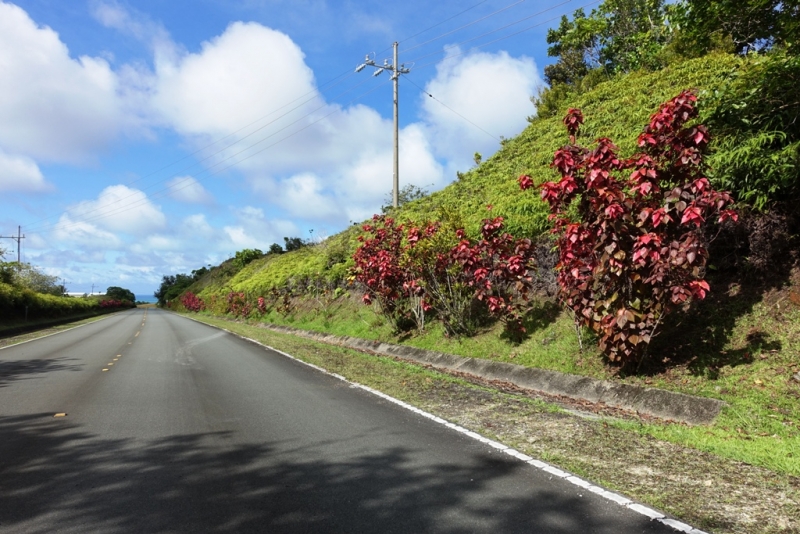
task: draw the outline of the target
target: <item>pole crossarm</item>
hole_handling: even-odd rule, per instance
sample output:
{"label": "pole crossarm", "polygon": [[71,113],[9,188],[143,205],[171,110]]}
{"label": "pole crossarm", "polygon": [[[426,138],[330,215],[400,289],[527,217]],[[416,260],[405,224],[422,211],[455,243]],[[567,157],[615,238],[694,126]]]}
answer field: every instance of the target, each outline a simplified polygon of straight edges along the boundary
{"label": "pole crossarm", "polygon": [[393,42],[393,62],[385,58],[382,65],[377,63],[367,54],[364,63],[358,65],[354,71],[359,72],[368,66],[376,68],[372,76],[379,76],[382,72],[387,71],[391,72],[391,79],[393,82],[394,140],[393,177],[393,207],[397,208],[399,204],[399,84],[398,82],[400,75],[409,73],[411,69],[402,64],[398,65],[398,42]]}
{"label": "pole crossarm", "polygon": [[17,241],[17,265],[18,271],[21,267],[21,243],[22,239],[25,239],[25,235],[21,234],[21,227],[18,226],[18,234],[15,236],[0,236],[0,239],[11,239]]}

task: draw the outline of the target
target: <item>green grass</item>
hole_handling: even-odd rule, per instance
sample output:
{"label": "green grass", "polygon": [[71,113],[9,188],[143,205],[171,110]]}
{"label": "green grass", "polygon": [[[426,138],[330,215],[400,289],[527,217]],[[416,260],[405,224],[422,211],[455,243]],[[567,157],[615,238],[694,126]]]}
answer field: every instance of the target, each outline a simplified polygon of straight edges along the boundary
{"label": "green grass", "polygon": [[[557,178],[550,165],[554,151],[567,142],[567,135],[560,115],[535,120],[519,136],[503,141],[501,148],[489,159],[465,173],[447,187],[419,200],[408,203],[392,214],[396,219],[419,221],[437,218],[443,210],[453,219],[462,221],[468,233],[477,237],[481,220],[489,216],[486,205],[493,205],[491,215],[505,217],[506,230],[517,236],[537,237],[547,233],[550,228],[547,205],[539,200],[535,192],[520,192],[517,179],[520,174],[530,174],[537,185]],[[731,71],[748,60],[729,55],[715,54],[686,61],[657,72],[635,73],[610,80],[569,102],[569,106],[582,108],[586,121],[582,132],[586,144],[598,137],[609,136],[619,147],[624,156],[636,151],[636,139],[658,106],[684,89],[695,88],[701,91],[700,109],[706,100],[703,92],[711,94],[725,84]],[[223,295],[230,291],[241,291],[254,295],[263,295],[273,288],[281,288],[290,285],[302,290],[309,285],[328,285],[343,281],[352,262],[351,257],[357,245],[358,227],[351,227],[319,244],[281,255],[270,254],[237,270],[229,259],[190,289],[206,301],[213,295]]]}
{"label": "green grass", "polygon": [[[546,302],[540,303],[532,314],[530,336],[520,344],[503,338],[501,325],[489,327],[470,339],[450,339],[436,322],[423,333],[395,334],[374,308],[361,305],[351,294],[334,300],[299,299],[293,313],[285,316],[272,310],[259,321],[335,334],[383,341],[465,356],[499,361],[721,399],[729,404],[712,425],[694,427],[669,423],[620,423],[639,433],[789,475],[800,476],[800,383],[791,378],[800,364],[797,358],[800,340],[800,309],[794,308],[777,315],[769,312],[770,302],[757,302],[750,305],[747,315],[736,305],[715,309],[717,323],[729,321],[734,325],[726,338],[715,345],[696,332],[692,338],[697,346],[692,359],[652,367],[649,372],[633,376],[619,376],[617,368],[607,365],[590,338],[584,339],[585,349],[580,352],[576,332],[569,316]],[[771,332],[771,344],[754,347],[747,333],[753,331],[754,325]],[[662,347],[652,358],[675,357],[676,346],[671,351]],[[720,350],[729,356],[727,363],[718,359]],[[722,297],[706,304],[710,307],[720,304]],[[746,361],[739,361],[743,354],[750,354]],[[702,307],[694,313],[707,313]]]}

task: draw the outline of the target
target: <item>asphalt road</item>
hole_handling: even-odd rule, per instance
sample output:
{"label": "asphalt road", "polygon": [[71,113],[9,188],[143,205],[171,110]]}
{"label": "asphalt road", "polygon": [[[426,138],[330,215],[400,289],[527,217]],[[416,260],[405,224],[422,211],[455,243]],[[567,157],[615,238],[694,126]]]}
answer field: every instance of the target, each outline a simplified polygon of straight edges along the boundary
{"label": "asphalt road", "polygon": [[286,357],[210,327],[167,312],[152,309],[123,312],[74,330],[0,350],[0,532],[380,532],[673,533],[672,529],[575,486],[385,400]]}

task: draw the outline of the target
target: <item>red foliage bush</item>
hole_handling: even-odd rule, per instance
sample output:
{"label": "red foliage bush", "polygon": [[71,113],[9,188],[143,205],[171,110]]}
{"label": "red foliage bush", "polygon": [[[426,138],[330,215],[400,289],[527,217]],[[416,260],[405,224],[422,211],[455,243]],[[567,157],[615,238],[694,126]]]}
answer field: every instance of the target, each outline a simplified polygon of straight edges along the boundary
{"label": "red foliage bush", "polygon": [[456,232],[461,241],[450,253],[450,259],[461,267],[463,279],[468,286],[474,289],[474,297],[486,305],[490,314],[502,320],[510,333],[517,334],[524,333],[525,329],[522,323],[523,307],[532,284],[532,279],[529,274],[535,267],[533,248],[530,239],[517,239],[503,230],[504,226],[502,217],[483,220],[481,228],[482,238],[474,242],[467,238],[463,230]]}
{"label": "red foliage bush", "polygon": [[182,304],[188,311],[195,312],[199,312],[205,310],[206,306],[204,301],[198,297],[192,292],[188,291],[179,298]]}
{"label": "red foliage bush", "polygon": [[[727,208],[733,201],[728,193],[715,191],[703,173],[703,150],[709,142],[708,131],[701,125],[689,127],[685,124],[696,116],[696,97],[691,91],[685,91],[659,108],[637,142],[642,151],[627,160],[617,157],[617,147],[607,138],[598,139],[593,150],[577,145],[576,140],[583,118],[579,110],[570,109],[564,121],[571,143],[555,152],[552,165],[561,175],[560,181],[541,185],[541,197],[549,203],[559,250],[558,280],[562,302],[574,312],[578,323],[589,327],[598,334],[601,348],[611,361],[626,363],[640,361],[664,314],[692,298],[703,299],[710,288],[704,278],[707,255],[704,228],[712,218],[736,218],[736,214]],[[518,179],[522,190],[534,185],[528,176]]]}
{"label": "red foliage bush", "polygon": [[472,335],[479,324],[476,309],[482,306],[491,314],[501,319],[513,333],[524,332],[520,305],[525,299],[532,280],[527,274],[533,265],[533,251],[529,239],[515,240],[510,234],[503,232],[503,218],[483,220],[482,238],[476,241],[469,239],[463,229],[456,229],[451,236],[445,235],[440,223],[428,223],[420,225],[397,225],[392,218],[375,215],[374,224],[362,226],[367,235],[358,237],[361,244],[354,255],[354,277],[367,288],[363,299],[366,304],[377,302],[382,312],[399,331],[405,322],[412,322],[420,329],[424,328],[426,313],[435,311],[449,335]]}
{"label": "red foliage bush", "polygon": [[233,315],[235,317],[241,317],[245,318],[249,316],[253,308],[252,304],[248,302],[245,293],[241,292],[236,292],[230,291],[226,298],[227,306],[226,313]]}
{"label": "red foliage bush", "polygon": [[99,302],[99,307],[105,309],[109,308],[132,307],[132,303],[128,301],[124,301],[116,299],[106,299]]}
{"label": "red foliage bush", "polygon": [[428,306],[422,298],[422,290],[418,283],[418,274],[404,257],[406,251],[420,236],[415,232],[411,232],[410,242],[404,242],[405,230],[404,225],[397,225],[393,218],[382,215],[374,215],[372,224],[366,224],[361,227],[366,234],[358,237],[360,243],[353,257],[355,264],[353,271],[354,278],[365,286],[366,291],[362,299],[366,305],[377,303],[382,313],[392,324],[396,330],[402,330],[406,321],[413,320],[410,308],[412,297],[416,301],[419,314],[418,328],[424,327],[424,314]]}

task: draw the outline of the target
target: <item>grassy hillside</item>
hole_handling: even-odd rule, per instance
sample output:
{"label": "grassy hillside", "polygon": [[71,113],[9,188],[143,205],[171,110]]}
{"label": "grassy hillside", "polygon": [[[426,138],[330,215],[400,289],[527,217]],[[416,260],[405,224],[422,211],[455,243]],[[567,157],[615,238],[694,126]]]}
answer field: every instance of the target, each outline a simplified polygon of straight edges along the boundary
{"label": "grassy hillside", "polygon": [[[652,344],[649,359],[635,376],[620,376],[618,368],[606,365],[590,334],[576,332],[571,316],[544,295],[535,303],[526,319],[527,335],[521,342],[505,338],[501,324],[488,325],[472,338],[449,339],[440,324],[429,322],[424,332],[398,333],[373,309],[360,304],[360,293],[347,279],[360,228],[351,227],[319,244],[284,254],[270,254],[239,269],[231,260],[216,268],[188,289],[205,300],[207,312],[224,316],[229,292],[241,292],[254,308],[257,297],[265,297],[265,312],[252,312],[250,320],[293,325],[297,327],[417,346],[461,355],[503,361],[672,390],[722,399],[730,405],[711,428],[687,428],[681,425],[641,424],[634,431],[795,476],[800,475],[800,378],[800,304],[800,272],[774,269],[767,282],[749,283],[745,273],[710,272],[711,296],[684,314],[671,315]],[[535,194],[520,192],[516,177],[525,172],[538,184],[557,178],[549,166],[554,151],[568,141],[561,119],[568,106],[581,108],[587,121],[582,130],[585,144],[598,137],[609,136],[626,156],[635,152],[635,140],[657,106],[688,87],[698,90],[701,116],[710,116],[715,96],[751,59],[719,54],[683,62],[658,72],[620,76],[570,100],[556,117],[536,119],[516,138],[507,140],[495,155],[442,190],[403,206],[393,214],[397,219],[417,221],[445,216],[462,222],[468,233],[477,236],[480,221],[487,216],[486,205],[492,204],[492,216],[504,216],[507,229],[516,236],[535,238],[548,232],[547,207]],[[714,140],[711,149],[725,145],[725,137]],[[763,233],[773,232],[767,224]]]}
{"label": "grassy hillside", "polygon": [[[492,215],[506,218],[506,227],[513,235],[534,237],[548,232],[547,207],[533,193],[522,194],[516,180],[521,173],[529,174],[537,184],[554,179],[555,175],[549,166],[555,150],[567,142],[566,133],[559,116],[537,119],[516,138],[505,140],[500,150],[481,165],[463,174],[449,186],[424,198],[401,207],[394,215],[399,220],[424,220],[443,210],[463,221],[469,234],[477,235],[480,221],[487,216],[486,205],[492,205]],[[625,155],[635,152],[635,140],[657,106],[687,88],[695,88],[704,93],[712,93],[722,86],[731,72],[745,60],[736,56],[718,54],[684,62],[655,73],[635,73],[606,82],[569,103],[569,107],[581,107],[587,120],[583,129],[585,140],[605,136],[614,140]],[[351,263],[350,257],[357,244],[358,228],[350,228],[319,245],[281,255],[271,255],[251,263],[238,273],[228,266],[217,271],[192,289],[204,299],[230,291],[241,291],[251,295],[266,294],[270,289],[283,287],[292,279],[304,287],[312,280],[321,284],[335,283],[343,280]]]}

